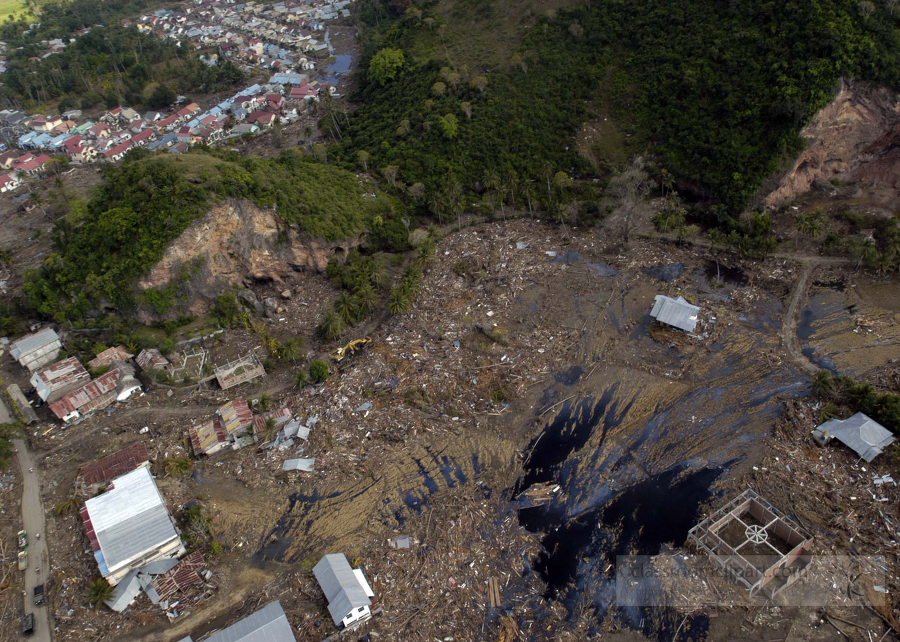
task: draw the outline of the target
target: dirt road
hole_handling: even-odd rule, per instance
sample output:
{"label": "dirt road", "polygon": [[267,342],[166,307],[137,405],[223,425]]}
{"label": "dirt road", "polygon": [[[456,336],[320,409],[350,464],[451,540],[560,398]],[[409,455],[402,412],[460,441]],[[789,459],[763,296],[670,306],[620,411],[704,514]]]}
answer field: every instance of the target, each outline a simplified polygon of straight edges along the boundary
{"label": "dirt road", "polygon": [[[24,613],[34,613],[35,618],[33,639],[37,642],[51,642],[51,629],[49,621],[49,609],[46,603],[36,608],[33,603],[33,590],[36,585],[43,584],[49,571],[49,557],[46,544],[43,509],[40,497],[40,483],[39,472],[34,469],[35,463],[23,440],[18,439],[13,442],[17,452],[17,457],[22,473],[24,485],[22,504],[22,515],[24,526],[28,539],[28,565],[25,575]],[[42,539],[36,538],[39,532]]]}
{"label": "dirt road", "polygon": [[815,374],[820,368],[814,364],[802,353],[797,332],[800,310],[807,297],[809,286],[810,278],[815,268],[819,267],[824,262],[813,258],[800,259],[802,267],[794,286],[781,330],[781,341],[791,360],[798,366],[811,374]]}

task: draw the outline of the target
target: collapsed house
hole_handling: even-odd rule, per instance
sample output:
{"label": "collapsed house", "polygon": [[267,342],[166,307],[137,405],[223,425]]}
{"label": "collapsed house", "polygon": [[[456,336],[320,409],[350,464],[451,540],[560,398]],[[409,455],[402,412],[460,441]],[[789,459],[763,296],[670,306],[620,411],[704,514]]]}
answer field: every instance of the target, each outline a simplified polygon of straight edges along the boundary
{"label": "collapsed house", "polygon": [[47,328],[38,332],[23,337],[11,344],[10,355],[31,372],[35,371],[43,366],[51,363],[56,360],[62,346],[60,338],[52,328]]}
{"label": "collapsed house", "polygon": [[125,346],[116,346],[107,349],[97,354],[95,358],[88,362],[88,367],[93,370],[112,365],[115,361],[129,361],[134,355],[126,351]]}
{"label": "collapsed house", "polygon": [[371,617],[371,598],[375,596],[361,569],[352,569],[344,553],[338,554],[326,554],[313,569],[313,573],[328,601],[328,609],[335,625],[340,628],[344,628],[361,623]]}
{"label": "collapsed house", "polygon": [[220,387],[224,390],[231,388],[261,376],[265,375],[265,369],[259,361],[255,354],[251,353],[241,358],[230,362],[222,366],[215,368],[214,373]]}
{"label": "collapsed house", "polygon": [[246,399],[235,399],[222,406],[217,409],[217,414],[221,421],[227,436],[231,439],[235,439],[246,433],[253,424],[253,416]]}
{"label": "collapsed house", "polygon": [[297,642],[280,602],[276,601],[243,618],[234,624],[210,636],[205,642]]}
{"label": "collapsed house", "polygon": [[194,455],[212,455],[230,444],[233,449],[238,449],[255,441],[252,429],[254,425],[254,418],[246,399],[236,399],[218,408],[213,419],[197,426],[191,426],[188,431],[190,441]]}
{"label": "collapsed house", "polygon": [[185,554],[186,550],[177,532],[167,507],[147,467],[143,466],[113,480],[108,491],[98,496],[87,500],[80,512],[90,545],[102,576],[112,585],[116,584],[132,571],[139,569],[150,562],[163,558],[176,558]]}
{"label": "collapsed house", "polygon": [[661,323],[674,327],[689,333],[693,332],[698,322],[700,308],[689,303],[682,297],[673,298],[663,295],[655,295],[655,303],[649,315]]}
{"label": "collapsed house", "polygon": [[158,605],[164,610],[168,610],[172,599],[176,595],[204,582],[203,574],[210,576],[210,571],[204,571],[206,564],[200,551],[194,551],[180,560],[172,558],[162,558],[148,563],[137,569],[130,571],[115,587],[110,598],[104,602],[111,609],[120,613],[136,601],[141,592],[145,592],[153,605]]}
{"label": "collapsed house", "polygon": [[891,444],[896,441],[896,437],[888,430],[863,413],[859,412],[845,420],[833,418],[818,426],[813,433],[813,437],[816,442],[823,446],[835,439],[843,443],[854,451],[866,462],[870,462],[879,455]]}
{"label": "collapsed house", "polygon": [[812,559],[811,547],[813,539],[799,525],[749,488],[693,527],[688,534],[688,542],[705,553],[738,582],[744,586],[751,596],[763,594],[771,598],[798,579],[805,573]]}

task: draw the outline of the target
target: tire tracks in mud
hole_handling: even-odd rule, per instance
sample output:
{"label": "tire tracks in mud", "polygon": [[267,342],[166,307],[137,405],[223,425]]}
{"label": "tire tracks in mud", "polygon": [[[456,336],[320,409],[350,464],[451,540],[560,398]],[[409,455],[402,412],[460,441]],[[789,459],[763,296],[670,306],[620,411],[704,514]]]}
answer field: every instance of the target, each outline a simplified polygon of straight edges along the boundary
{"label": "tire tracks in mud", "polygon": [[816,269],[826,265],[841,265],[851,262],[846,259],[789,255],[783,257],[799,262],[802,266],[798,277],[794,285],[781,329],[781,342],[791,360],[804,371],[814,376],[821,368],[805,356],[802,351],[797,330],[800,317],[800,312],[808,296],[811,277]]}

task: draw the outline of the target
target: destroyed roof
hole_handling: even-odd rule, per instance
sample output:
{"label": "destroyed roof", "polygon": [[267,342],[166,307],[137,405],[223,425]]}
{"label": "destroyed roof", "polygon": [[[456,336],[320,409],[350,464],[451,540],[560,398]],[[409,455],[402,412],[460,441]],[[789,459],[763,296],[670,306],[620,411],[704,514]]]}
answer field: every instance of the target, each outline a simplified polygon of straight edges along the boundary
{"label": "destroyed roof", "polygon": [[885,448],[897,439],[892,433],[863,413],[859,412],[845,420],[831,419],[818,427],[814,432],[815,436],[829,440],[835,438],[854,450],[857,454],[867,462],[871,462],[875,457],[882,453]]}
{"label": "destroyed roof", "polygon": [[266,420],[271,417],[275,420],[275,425],[279,426],[289,421],[292,414],[289,408],[283,407],[255,417],[254,420],[254,427],[256,432],[259,433],[265,431],[266,425]]}
{"label": "destroyed roof", "polygon": [[255,354],[251,353],[241,358],[215,369],[215,376],[220,386],[224,390],[230,388],[260,376],[265,375],[265,369],[259,361]]}
{"label": "destroyed roof", "polygon": [[123,612],[137,597],[142,589],[138,576],[138,570],[133,570],[126,575],[113,589],[110,599],[104,601],[109,608],[117,612]]}
{"label": "destroyed roof", "polygon": [[683,330],[687,332],[693,332],[698,322],[699,307],[690,304],[681,296],[674,299],[664,295],[656,295],[655,303],[649,315],[661,322]]}
{"label": "destroyed roof", "polygon": [[369,606],[371,601],[357,575],[351,567],[344,554],[326,554],[312,570],[328,601],[328,609],[336,626],[339,625],[343,619],[355,609],[360,607]]}
{"label": "destroyed roof", "polygon": [[116,361],[126,361],[134,356],[126,351],[124,346],[116,346],[107,349],[97,354],[95,358],[88,362],[88,367],[95,369],[109,365]]}
{"label": "destroyed roof", "polygon": [[51,328],[46,328],[36,333],[25,336],[15,342],[11,345],[10,352],[13,358],[17,359],[34,351],[60,341],[59,337],[55,331]]}
{"label": "destroyed roof", "polygon": [[113,369],[93,380],[86,382],[72,391],[64,395],[50,405],[50,409],[57,417],[61,419],[76,411],[84,414],[109,405],[116,397],[116,387],[122,374],[119,369]]}
{"label": "destroyed roof", "polygon": [[165,504],[148,468],[142,467],[115,479],[110,490],[86,501],[82,514],[91,544],[104,575],[108,574],[110,570],[178,537]]}
{"label": "destroyed roof", "polygon": [[173,567],[164,573],[156,576],[148,589],[148,595],[154,603],[172,598],[178,591],[182,591],[191,586],[202,583],[199,573],[206,565],[201,552],[195,551],[185,557]]}
{"label": "destroyed roof", "polygon": [[149,461],[149,454],[145,443],[140,441],[90,464],[83,466],[81,470],[81,475],[85,484],[91,485],[108,481],[125,474],[133,470],[142,464]]}
{"label": "destroyed roof", "polygon": [[90,379],[90,375],[80,362],[77,357],[72,356],[37,370],[32,376],[30,381],[43,401],[52,402],[67,390],[72,388],[81,382]]}
{"label": "destroyed roof", "polygon": [[312,471],[315,462],[315,458],[298,458],[286,460],[283,464],[282,470],[285,471],[299,470],[307,472]]}
{"label": "destroyed roof", "polygon": [[192,448],[196,455],[205,454],[217,445],[227,442],[227,434],[219,419],[217,418],[198,426],[191,426],[189,430],[189,436]]}
{"label": "destroyed roof", "polygon": [[276,601],[249,615],[227,628],[210,636],[205,642],[297,642],[280,602]]}

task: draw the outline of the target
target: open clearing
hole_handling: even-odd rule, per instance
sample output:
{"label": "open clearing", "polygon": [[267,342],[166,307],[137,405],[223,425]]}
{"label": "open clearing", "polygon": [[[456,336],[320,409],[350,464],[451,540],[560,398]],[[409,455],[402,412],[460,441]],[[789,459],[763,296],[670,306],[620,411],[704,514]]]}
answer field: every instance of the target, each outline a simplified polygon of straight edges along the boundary
{"label": "open clearing", "polygon": [[[341,551],[362,565],[385,612],[368,625],[386,640],[493,640],[517,628],[534,640],[581,640],[594,628],[606,639],[670,639],[678,626],[693,639],[740,639],[751,620],[758,639],[827,640],[798,607],[780,611],[748,602],[742,590],[726,582],[717,585],[721,608],[643,611],[618,610],[610,601],[615,555],[636,551],[653,556],[679,547],[697,518],[749,484],[787,510],[794,504],[808,528],[829,534],[818,551],[845,550],[851,534],[863,555],[886,545],[887,533],[858,517],[868,514],[866,494],[849,485],[836,492],[855,493],[854,520],[837,521],[832,509],[789,483],[795,474],[822,464],[807,435],[818,418],[807,402],[808,375],[784,347],[781,333],[790,302],[796,299],[799,354],[857,374],[895,367],[900,351],[897,312],[878,305],[897,285],[822,265],[811,271],[809,297],[794,295],[802,265],[783,258],[722,266],[722,281],[706,249],[637,240],[626,254],[600,230],[567,230],[518,219],[469,227],[440,241],[414,308],[372,329],[373,343],[334,370],[326,385],[297,391],[289,365],[235,391],[155,389],[112,414],[96,416],[66,431],[39,429],[33,443],[43,453],[44,506],[52,507],[67,498],[79,466],[142,439],[147,442],[163,494],[177,516],[188,501],[203,502],[224,554],[207,557],[216,591],[207,603],[187,608],[173,624],[144,598],[124,614],[92,610],[85,601],[85,583],[97,571],[77,515],[47,513],[57,639],[76,641],[89,629],[96,639],[175,641],[190,632],[195,638],[278,597],[302,642],[320,640],[332,630],[310,568],[322,553]],[[216,406],[235,396],[256,397],[266,391],[304,420],[319,417],[301,456],[317,458],[313,473],[281,473],[281,463],[295,452],[231,449],[194,462],[192,475],[166,477],[164,458],[186,454],[184,432],[190,424],[208,420]],[[295,293],[275,319],[263,320],[275,332],[287,327],[311,328],[328,310],[334,295],[320,276],[298,274],[292,282],[257,285],[260,299],[289,286]],[[654,325],[647,313],[658,293],[684,296],[703,308],[698,340]],[[241,328],[205,342],[213,359],[263,349],[257,336]],[[518,511],[518,493],[544,483],[560,487],[548,505]],[[832,612],[880,635],[883,629],[870,610],[847,607]],[[855,460],[841,448],[829,448],[825,460],[851,472]],[[487,581],[499,581],[502,612],[488,607]],[[417,542],[410,550],[392,550],[386,540],[407,533]],[[18,382],[22,375],[4,363],[4,380]],[[846,498],[833,494],[834,512]],[[892,471],[887,460],[877,470]]]}

